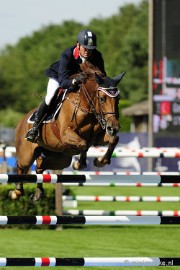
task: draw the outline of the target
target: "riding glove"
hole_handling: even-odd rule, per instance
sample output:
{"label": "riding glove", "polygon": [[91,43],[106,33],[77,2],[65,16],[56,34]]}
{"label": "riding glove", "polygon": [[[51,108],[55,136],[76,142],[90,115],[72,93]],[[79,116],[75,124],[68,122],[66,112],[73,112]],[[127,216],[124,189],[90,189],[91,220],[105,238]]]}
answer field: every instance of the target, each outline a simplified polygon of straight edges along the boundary
{"label": "riding glove", "polygon": [[80,84],[85,82],[85,79],[83,75],[81,74],[77,75],[72,81],[72,84],[75,86],[79,86]]}

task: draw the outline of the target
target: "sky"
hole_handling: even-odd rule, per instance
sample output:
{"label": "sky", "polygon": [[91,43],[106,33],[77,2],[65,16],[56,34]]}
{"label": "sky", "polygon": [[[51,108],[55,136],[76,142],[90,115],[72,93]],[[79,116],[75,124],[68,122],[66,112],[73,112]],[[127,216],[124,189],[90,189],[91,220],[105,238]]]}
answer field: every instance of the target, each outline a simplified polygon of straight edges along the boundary
{"label": "sky", "polygon": [[86,24],[93,18],[106,18],[118,13],[118,9],[125,4],[130,3],[138,4],[142,0],[0,0],[0,48],[3,48],[6,44],[15,45],[19,39],[25,36],[30,36],[33,32],[41,29],[41,28],[50,24],[60,24],[66,20],[74,20],[81,23]]}

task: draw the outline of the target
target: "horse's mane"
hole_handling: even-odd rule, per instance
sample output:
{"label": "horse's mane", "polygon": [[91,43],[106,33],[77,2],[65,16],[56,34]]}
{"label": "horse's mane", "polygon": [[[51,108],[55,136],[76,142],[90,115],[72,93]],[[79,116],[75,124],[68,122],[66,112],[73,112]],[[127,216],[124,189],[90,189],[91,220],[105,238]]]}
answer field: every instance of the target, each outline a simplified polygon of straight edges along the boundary
{"label": "horse's mane", "polygon": [[85,62],[80,65],[82,72],[87,74],[89,76],[94,75],[94,73],[96,73],[100,76],[103,76],[103,74],[98,67],[94,66],[93,64],[88,61]]}
{"label": "horse's mane", "polygon": [[[84,81],[91,79],[89,80],[95,80],[95,73],[99,75],[97,76],[104,77],[104,75],[100,70],[99,68],[95,66],[91,63],[88,61],[87,61],[81,64],[80,65],[80,69],[81,69],[79,73],[82,75],[83,75]],[[78,75],[76,74],[74,74],[70,77],[73,78],[74,78]]]}

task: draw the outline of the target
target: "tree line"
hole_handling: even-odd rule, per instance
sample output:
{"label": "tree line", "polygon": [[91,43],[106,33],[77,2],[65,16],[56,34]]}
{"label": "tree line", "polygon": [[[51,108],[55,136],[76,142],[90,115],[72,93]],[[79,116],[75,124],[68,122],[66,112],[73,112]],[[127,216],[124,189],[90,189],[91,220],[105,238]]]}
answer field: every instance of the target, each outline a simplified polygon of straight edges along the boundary
{"label": "tree line", "polygon": [[148,4],[148,0],[142,0],[138,5],[130,4],[126,4],[120,8],[115,15],[107,18],[94,18],[86,25],[73,21],[65,21],[61,24],[56,25],[51,24],[37,31],[33,32],[31,36],[26,36],[20,39],[15,46],[8,45],[0,51],[0,88],[1,86],[0,97],[1,102],[0,111],[0,123],[11,126],[15,120],[33,108],[39,105],[46,92],[48,79],[45,75],[45,70],[54,62],[58,60],[62,51],[71,46],[76,44],[77,36],[78,32],[82,29],[88,28],[97,34],[98,42],[98,48],[102,53],[105,63],[105,68],[108,76],[114,77],[124,71],[127,72],[120,86],[122,101],[122,106],[133,104],[139,101],[146,99],[148,95]]}

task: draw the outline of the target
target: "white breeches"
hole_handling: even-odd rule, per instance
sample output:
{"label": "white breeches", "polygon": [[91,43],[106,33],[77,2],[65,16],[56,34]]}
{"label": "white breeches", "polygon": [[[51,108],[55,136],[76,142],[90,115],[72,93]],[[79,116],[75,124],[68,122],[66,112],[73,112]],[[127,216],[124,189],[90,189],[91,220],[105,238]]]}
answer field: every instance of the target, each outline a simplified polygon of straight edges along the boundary
{"label": "white breeches", "polygon": [[56,90],[59,88],[59,84],[55,79],[51,78],[49,78],[49,81],[47,87],[47,93],[45,97],[45,103],[48,105],[50,105],[50,103],[55,94]]}

